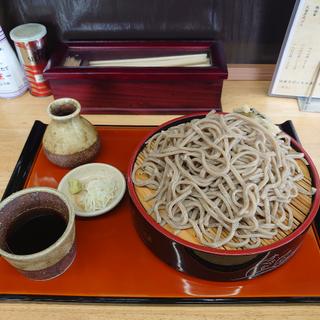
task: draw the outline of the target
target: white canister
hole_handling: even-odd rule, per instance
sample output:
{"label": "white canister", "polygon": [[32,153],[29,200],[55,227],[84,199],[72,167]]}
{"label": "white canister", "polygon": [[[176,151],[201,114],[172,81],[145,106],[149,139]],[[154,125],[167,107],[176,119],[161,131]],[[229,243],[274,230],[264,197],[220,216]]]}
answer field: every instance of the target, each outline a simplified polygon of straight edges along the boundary
{"label": "white canister", "polygon": [[10,45],[1,27],[0,28],[0,98],[13,98],[22,95],[28,88],[28,83],[24,73],[23,69],[18,60],[16,56],[14,51]]}

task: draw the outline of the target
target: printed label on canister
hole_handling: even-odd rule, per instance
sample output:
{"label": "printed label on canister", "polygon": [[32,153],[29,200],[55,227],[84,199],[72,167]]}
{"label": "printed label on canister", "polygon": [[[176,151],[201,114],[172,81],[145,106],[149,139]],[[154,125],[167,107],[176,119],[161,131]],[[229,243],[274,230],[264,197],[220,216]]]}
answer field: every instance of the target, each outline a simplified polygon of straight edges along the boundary
{"label": "printed label on canister", "polygon": [[25,42],[15,42],[18,54],[20,60],[24,66],[25,72],[30,85],[30,91],[32,95],[39,96],[46,96],[51,95],[51,91],[47,81],[44,80],[43,75],[43,71],[45,67],[47,62],[45,54],[45,45],[44,40],[42,37],[41,39],[34,41],[23,43]]}
{"label": "printed label on canister", "polygon": [[6,37],[0,25],[0,98],[13,98],[18,96],[22,94],[27,90],[28,86],[27,80],[25,76],[22,68],[13,50],[8,42]]}

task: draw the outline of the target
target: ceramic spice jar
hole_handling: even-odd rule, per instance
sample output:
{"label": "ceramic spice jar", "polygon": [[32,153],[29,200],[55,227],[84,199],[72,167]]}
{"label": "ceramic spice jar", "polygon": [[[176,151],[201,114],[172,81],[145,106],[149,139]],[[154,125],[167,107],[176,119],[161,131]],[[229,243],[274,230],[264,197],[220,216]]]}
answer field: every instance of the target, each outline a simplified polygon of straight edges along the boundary
{"label": "ceramic spice jar", "polygon": [[43,138],[43,145],[45,154],[50,161],[58,166],[70,168],[89,162],[96,156],[100,148],[100,142],[98,134],[94,126],[87,120],[80,115],[81,106],[77,100],[69,98],[62,98],[54,101],[48,106],[48,113],[51,119],[51,121],[47,128]]}

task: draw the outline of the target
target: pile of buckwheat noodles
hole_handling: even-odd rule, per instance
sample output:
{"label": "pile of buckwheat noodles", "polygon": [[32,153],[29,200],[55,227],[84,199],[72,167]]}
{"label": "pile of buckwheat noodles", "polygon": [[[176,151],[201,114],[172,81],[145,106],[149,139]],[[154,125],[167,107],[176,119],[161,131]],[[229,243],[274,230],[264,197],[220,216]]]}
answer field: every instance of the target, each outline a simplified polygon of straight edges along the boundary
{"label": "pile of buckwheat noodles", "polygon": [[193,228],[199,241],[206,246],[215,247],[227,246],[235,248],[254,248],[261,245],[261,240],[274,238],[280,230],[287,231],[293,228],[293,213],[288,203],[302,191],[296,183],[304,177],[295,160],[303,158],[303,154],[295,152],[290,146],[290,138],[283,134],[274,135],[253,119],[234,113],[222,115],[211,112],[206,117],[172,127],[155,135],[149,140],[140,155],[143,160],[137,162],[132,174],[132,180],[136,186],[145,186],[155,191],[146,201],[153,201],[150,213],[159,224],[171,226],[177,233],[181,230]]}

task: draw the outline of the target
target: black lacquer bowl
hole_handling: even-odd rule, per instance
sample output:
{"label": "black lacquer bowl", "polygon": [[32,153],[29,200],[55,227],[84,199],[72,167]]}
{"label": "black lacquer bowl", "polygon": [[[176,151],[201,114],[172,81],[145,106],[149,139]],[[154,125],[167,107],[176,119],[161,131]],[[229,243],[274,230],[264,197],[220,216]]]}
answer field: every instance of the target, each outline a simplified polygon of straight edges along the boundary
{"label": "black lacquer bowl", "polygon": [[135,226],[137,231],[144,242],[155,254],[165,262],[180,271],[186,272],[191,275],[210,280],[221,281],[233,281],[253,278],[273,270],[287,262],[295,253],[303,240],[305,234],[315,217],[319,207],[320,198],[319,185],[319,177],[315,166],[310,157],[302,147],[296,140],[291,139],[292,147],[298,151],[304,153],[306,159],[309,164],[309,170],[313,185],[317,190],[313,198],[312,204],[309,213],[303,222],[292,233],[278,241],[271,244],[252,249],[234,250],[228,250],[216,248],[212,248],[192,243],[181,238],[168,231],[158,224],[148,213],[140,201],[131,178],[134,165],[139,154],[144,147],[147,140],[155,134],[172,126],[191,121],[192,119],[205,117],[207,114],[201,113],[181,117],[167,122],[158,127],[154,130],[139,144],[134,152],[129,164],[127,181],[129,193],[136,208],[134,215]]}

